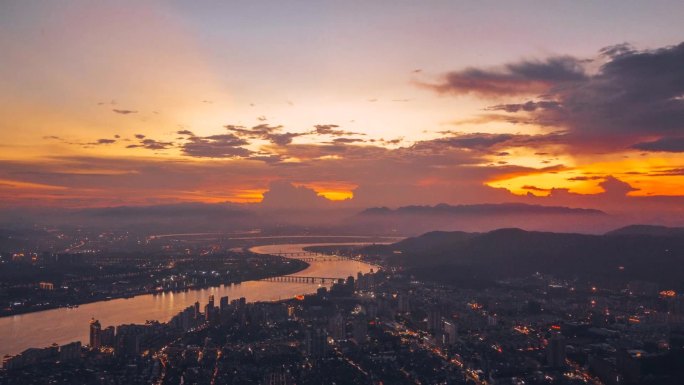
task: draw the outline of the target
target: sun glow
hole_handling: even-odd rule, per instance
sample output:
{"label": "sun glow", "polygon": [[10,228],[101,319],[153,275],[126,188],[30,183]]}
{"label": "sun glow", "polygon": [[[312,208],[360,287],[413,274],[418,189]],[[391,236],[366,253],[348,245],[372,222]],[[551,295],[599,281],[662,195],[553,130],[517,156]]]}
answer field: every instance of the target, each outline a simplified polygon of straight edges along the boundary
{"label": "sun glow", "polygon": [[684,176],[679,170],[683,169],[675,157],[660,157],[658,158],[629,158],[618,161],[608,161],[579,165],[575,167],[525,171],[502,175],[485,183],[491,187],[507,189],[513,193],[519,195],[533,194],[539,196],[548,196],[552,189],[566,189],[570,192],[580,194],[596,194],[604,191],[600,184],[608,175],[613,176],[635,188],[627,194],[631,196],[671,195],[684,195]]}
{"label": "sun glow", "polygon": [[296,184],[298,186],[302,186],[313,190],[320,196],[332,201],[341,201],[351,199],[354,197],[353,190],[358,187],[357,185],[345,182],[339,182],[333,181],[329,182],[321,181],[316,182]]}

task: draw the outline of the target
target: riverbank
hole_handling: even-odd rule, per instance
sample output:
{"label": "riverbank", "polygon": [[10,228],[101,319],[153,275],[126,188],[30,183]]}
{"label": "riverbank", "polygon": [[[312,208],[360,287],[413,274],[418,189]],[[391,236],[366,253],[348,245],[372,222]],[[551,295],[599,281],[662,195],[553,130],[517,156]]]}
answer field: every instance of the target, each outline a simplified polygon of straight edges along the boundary
{"label": "riverbank", "polygon": [[[89,337],[88,325],[92,318],[97,318],[104,327],[126,324],[143,324],[150,319],[165,323],[181,311],[197,302],[206,303],[210,295],[215,298],[228,297],[232,300],[244,298],[246,302],[270,302],[291,299],[301,295],[313,293],[322,285],[299,282],[272,282],[260,280],[252,280],[230,285],[223,285],[180,292],[163,292],[156,295],[148,294],[126,299],[115,299],[85,304],[76,309],[61,308],[0,318],[0,357],[6,354],[16,354],[30,347],[49,346],[52,342],[61,345],[75,341],[87,342]],[[341,277],[356,276],[358,272],[367,273],[375,267],[359,261],[343,259],[329,260],[311,261],[308,267],[291,274],[302,276]],[[313,244],[288,244],[268,245],[252,247],[251,250],[260,254],[303,252],[302,248]]]}
{"label": "riverbank", "polygon": [[5,309],[0,309],[0,318],[36,313],[59,309],[73,309],[83,305],[99,302],[103,302],[121,299],[130,299],[144,295],[159,295],[167,293],[178,293],[187,292],[193,290],[201,290],[222,285],[229,285],[240,284],[244,282],[259,280],[298,273],[307,269],[311,264],[300,260],[279,257],[288,262],[284,265],[291,268],[271,272],[268,274],[255,274],[244,276],[240,280],[232,279],[221,280],[202,284],[193,284],[176,288],[140,290],[133,290],[113,295],[109,293],[93,296],[79,300],[71,301],[67,304],[62,303],[48,304],[39,307],[35,305],[31,308],[8,311]]}

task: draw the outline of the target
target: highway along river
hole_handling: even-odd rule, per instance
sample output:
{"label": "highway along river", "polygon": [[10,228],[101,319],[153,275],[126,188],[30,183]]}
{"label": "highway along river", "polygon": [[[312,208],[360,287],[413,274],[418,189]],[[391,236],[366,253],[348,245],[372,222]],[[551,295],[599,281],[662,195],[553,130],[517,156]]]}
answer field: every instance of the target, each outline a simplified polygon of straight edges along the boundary
{"label": "highway along river", "polygon": [[[155,295],[149,294],[126,299],[116,299],[85,304],[75,308],[62,308],[0,318],[0,358],[7,354],[16,354],[30,347],[45,347],[53,343],[62,344],[74,341],[88,342],[88,329],[89,321],[93,316],[105,326],[133,323],[143,323],[147,320],[157,320],[165,322],[182,310],[198,301],[204,305],[208,300],[209,295],[214,295],[217,301],[219,297],[228,296],[230,300],[245,297],[249,302],[288,299],[297,295],[315,292],[319,286],[311,283],[255,281],[247,281],[242,283],[180,292],[168,292]],[[343,260],[331,261],[321,257],[321,261],[311,261],[309,267],[292,275],[297,276],[336,277],[344,278],[361,272],[366,273],[373,269],[373,265],[351,260]],[[329,243],[284,244],[251,247],[252,252],[268,254],[301,252],[303,247],[315,245],[337,244],[360,244],[341,241]]]}

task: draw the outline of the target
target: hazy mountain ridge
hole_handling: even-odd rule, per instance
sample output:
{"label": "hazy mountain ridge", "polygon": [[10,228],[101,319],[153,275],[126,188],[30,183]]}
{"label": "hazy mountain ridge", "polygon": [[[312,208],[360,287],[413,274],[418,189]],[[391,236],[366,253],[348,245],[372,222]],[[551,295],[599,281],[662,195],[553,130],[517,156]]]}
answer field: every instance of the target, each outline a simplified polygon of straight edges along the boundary
{"label": "hazy mountain ridge", "polygon": [[404,214],[421,215],[483,215],[528,214],[569,214],[592,215],[608,215],[604,212],[596,209],[578,208],[573,208],[561,206],[551,206],[535,205],[519,203],[502,203],[498,204],[483,204],[461,205],[438,204],[434,206],[424,205],[417,205],[403,206],[395,209],[391,209],[386,207],[377,207],[366,209],[359,214],[360,216],[375,215],[400,215]]}
{"label": "hazy mountain ridge", "polygon": [[449,270],[453,273],[463,269],[492,278],[502,278],[524,276],[539,272],[567,278],[578,278],[588,280],[605,280],[625,282],[635,280],[659,282],[665,285],[681,287],[684,280],[684,236],[665,237],[652,235],[595,235],[525,231],[518,229],[501,229],[485,233],[434,232],[375,249],[379,253],[383,253],[392,260],[409,268],[422,270],[426,277],[433,273],[442,276]]}
{"label": "hazy mountain ridge", "polygon": [[616,218],[600,210],[559,206],[548,206],[517,203],[503,203],[495,204],[486,204],[458,205],[440,204],[433,206],[405,206],[394,209],[386,207],[374,207],[362,211],[348,221],[361,229],[383,229],[387,232],[393,231],[404,234],[418,234],[434,230],[452,231],[456,230],[472,232],[488,231],[502,226],[517,227],[533,230],[568,231],[582,231],[600,233],[616,226]]}
{"label": "hazy mountain ridge", "polygon": [[432,230],[446,230],[485,231],[505,225],[535,229],[542,227],[554,230],[563,230],[567,227],[582,228],[588,223],[597,223],[614,220],[611,216],[601,211],[591,209],[519,204],[486,204],[466,205],[406,206],[395,209],[383,208],[371,208],[360,211],[352,208],[293,208],[268,207],[259,204],[203,203],[180,203],[159,205],[60,209],[53,208],[11,209],[0,212],[0,225],[4,227],[31,228],[35,225],[76,227],[87,226],[105,230],[130,227],[143,231],[147,227],[167,231],[213,231],[260,228],[265,229],[271,228],[324,229],[332,233],[381,234],[415,235]]}
{"label": "hazy mountain ridge", "polygon": [[636,225],[631,225],[620,228],[606,233],[606,235],[639,235],[662,236],[684,236],[684,227],[671,227],[652,225],[647,225],[640,224]]}
{"label": "hazy mountain ridge", "polygon": [[83,209],[73,213],[77,215],[101,217],[127,217],[131,218],[140,217],[194,217],[198,216],[211,217],[219,217],[232,216],[241,217],[253,215],[251,211],[234,205],[222,204],[182,203],[184,204],[154,205],[156,206],[123,206]]}

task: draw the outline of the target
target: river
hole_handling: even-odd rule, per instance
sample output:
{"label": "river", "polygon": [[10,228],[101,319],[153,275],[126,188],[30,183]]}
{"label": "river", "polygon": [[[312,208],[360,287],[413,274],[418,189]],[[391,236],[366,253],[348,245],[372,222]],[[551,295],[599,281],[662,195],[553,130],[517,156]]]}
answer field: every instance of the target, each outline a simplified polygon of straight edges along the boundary
{"label": "river", "polygon": [[[16,354],[30,347],[45,347],[53,343],[62,344],[77,341],[88,344],[89,332],[89,320],[94,317],[104,326],[132,323],[143,323],[147,320],[157,320],[165,322],[182,310],[198,301],[203,305],[207,302],[209,295],[214,295],[217,301],[219,297],[228,296],[230,300],[245,297],[249,302],[288,299],[297,295],[315,292],[319,286],[314,284],[285,282],[247,281],[239,284],[227,285],[181,292],[168,292],[155,295],[148,294],[126,299],[118,299],[90,303],[74,308],[61,308],[0,318],[0,357],[9,354]],[[362,262],[347,260],[338,261],[313,261],[308,268],[292,275],[346,278],[350,275],[356,276],[358,272],[369,272],[374,266]],[[305,246],[326,245],[332,243],[308,243],[304,244],[283,244],[251,247],[251,251],[264,254],[281,252],[288,253],[301,251]],[[357,242],[335,242],[334,244],[360,244]]]}

